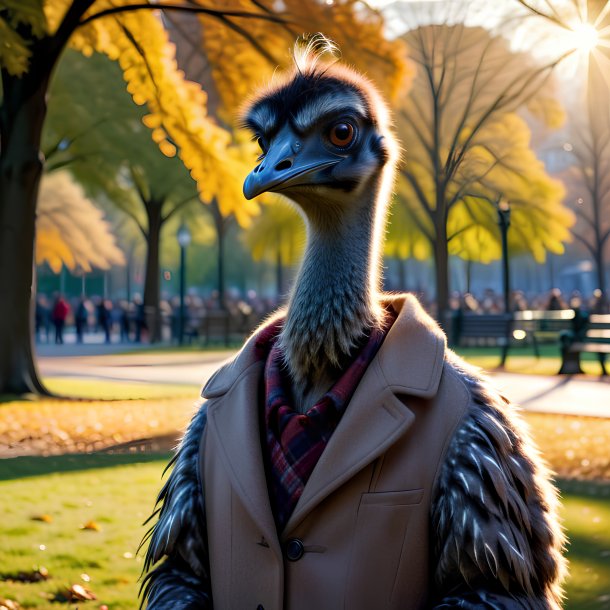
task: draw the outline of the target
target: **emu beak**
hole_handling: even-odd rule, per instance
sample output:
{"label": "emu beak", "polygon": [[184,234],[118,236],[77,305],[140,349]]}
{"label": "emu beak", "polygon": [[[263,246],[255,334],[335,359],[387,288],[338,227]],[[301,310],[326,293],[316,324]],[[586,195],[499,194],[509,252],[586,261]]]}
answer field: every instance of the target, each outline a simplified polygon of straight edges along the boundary
{"label": "emu beak", "polygon": [[333,166],[342,161],[343,157],[333,154],[325,148],[319,140],[308,139],[303,140],[286,127],[273,140],[261,163],[246,177],[243,188],[244,195],[248,200],[268,191],[275,192],[284,190],[296,185],[301,186],[314,185],[320,181],[320,171]]}

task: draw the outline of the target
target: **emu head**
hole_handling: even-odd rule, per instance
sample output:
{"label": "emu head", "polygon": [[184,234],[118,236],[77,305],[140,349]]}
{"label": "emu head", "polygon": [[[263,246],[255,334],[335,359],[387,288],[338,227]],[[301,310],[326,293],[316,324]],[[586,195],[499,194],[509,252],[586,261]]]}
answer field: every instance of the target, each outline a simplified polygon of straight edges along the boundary
{"label": "emu head", "polygon": [[295,201],[309,217],[322,206],[329,212],[333,209],[338,212],[352,204],[364,189],[377,189],[382,169],[396,159],[396,145],[389,128],[388,113],[380,95],[370,82],[353,70],[335,63],[324,62],[316,48],[319,44],[319,38],[302,51],[295,51],[295,66],[293,70],[256,95],[242,115],[242,124],[252,132],[261,147],[260,162],[247,177],[244,184],[244,195],[249,199],[267,191],[280,193]]}

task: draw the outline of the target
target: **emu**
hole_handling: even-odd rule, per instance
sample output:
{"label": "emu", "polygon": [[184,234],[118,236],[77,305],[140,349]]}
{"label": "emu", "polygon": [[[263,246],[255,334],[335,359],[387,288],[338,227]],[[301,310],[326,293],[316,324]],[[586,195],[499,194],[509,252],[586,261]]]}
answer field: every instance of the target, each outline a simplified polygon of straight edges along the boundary
{"label": "emu", "polygon": [[374,86],[354,70],[323,59],[317,48],[325,41],[319,38],[295,56],[295,68],[253,97],[242,118],[262,147],[258,164],[245,180],[244,193],[248,199],[271,190],[293,200],[306,219],[308,239],[305,255],[287,306],[258,329],[233,360],[221,368],[204,386],[202,403],[172,461],[173,470],[159,496],[158,519],[150,531],[144,570],[151,569],[144,580],[144,596],[151,610],[210,608],[307,609],[377,609],[470,608],[548,610],[561,608],[564,537],[556,513],[556,494],[545,467],[512,405],[489,386],[484,377],[448,350],[443,333],[411,295],[385,295],[380,290],[381,245],[398,153],[386,106]]}

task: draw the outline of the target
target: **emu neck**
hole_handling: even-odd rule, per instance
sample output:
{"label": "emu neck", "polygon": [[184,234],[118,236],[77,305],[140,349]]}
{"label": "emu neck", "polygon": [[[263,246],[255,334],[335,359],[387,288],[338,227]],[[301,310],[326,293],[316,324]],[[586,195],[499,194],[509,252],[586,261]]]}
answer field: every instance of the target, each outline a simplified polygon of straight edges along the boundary
{"label": "emu neck", "polygon": [[378,301],[379,287],[379,246],[376,193],[378,189],[370,188],[367,193],[352,198],[348,206],[337,212],[332,222],[317,215],[315,211],[334,211],[324,202],[318,202],[307,215],[308,239],[305,255],[292,292],[284,328],[280,338],[293,384],[293,395],[296,409],[303,412],[313,405],[332,385],[349,362],[355,348],[359,346],[374,326],[380,323],[381,311]]}

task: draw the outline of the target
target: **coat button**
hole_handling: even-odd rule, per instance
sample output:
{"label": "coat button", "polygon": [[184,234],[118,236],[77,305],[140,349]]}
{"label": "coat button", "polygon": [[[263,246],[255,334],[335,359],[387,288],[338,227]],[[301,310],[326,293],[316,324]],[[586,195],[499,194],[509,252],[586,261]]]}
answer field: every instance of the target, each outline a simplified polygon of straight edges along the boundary
{"label": "coat button", "polygon": [[289,540],[286,544],[285,548],[285,552],[286,558],[290,561],[294,562],[300,560],[304,554],[304,547],[303,542],[299,539],[294,538]]}

